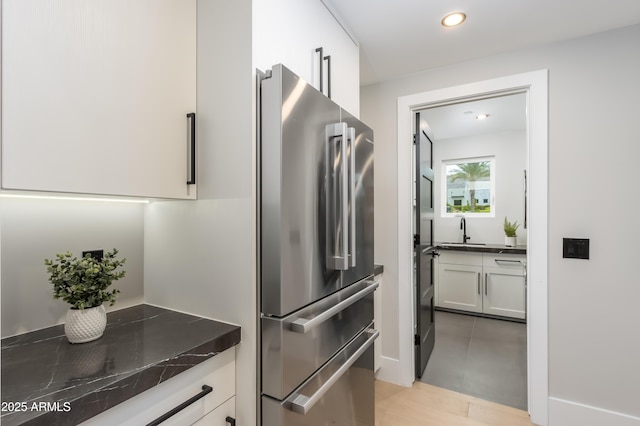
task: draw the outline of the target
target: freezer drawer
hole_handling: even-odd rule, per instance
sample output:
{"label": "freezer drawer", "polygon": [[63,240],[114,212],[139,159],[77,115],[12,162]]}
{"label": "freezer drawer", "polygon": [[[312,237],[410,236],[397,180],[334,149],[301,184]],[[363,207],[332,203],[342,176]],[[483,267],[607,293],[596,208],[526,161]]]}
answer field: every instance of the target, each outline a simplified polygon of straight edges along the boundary
{"label": "freezer drawer", "polygon": [[349,426],[373,426],[375,418],[374,402],[374,374],[373,370],[374,356],[373,343],[380,333],[373,329],[367,329],[359,335],[315,374],[285,400],[281,401],[266,396],[262,396],[262,424],[272,426],[322,426],[326,425]]}
{"label": "freezer drawer", "polygon": [[283,399],[373,321],[373,293],[378,286],[378,282],[368,279],[352,285],[284,318],[263,317],[261,321],[262,333],[262,393],[278,399]]}

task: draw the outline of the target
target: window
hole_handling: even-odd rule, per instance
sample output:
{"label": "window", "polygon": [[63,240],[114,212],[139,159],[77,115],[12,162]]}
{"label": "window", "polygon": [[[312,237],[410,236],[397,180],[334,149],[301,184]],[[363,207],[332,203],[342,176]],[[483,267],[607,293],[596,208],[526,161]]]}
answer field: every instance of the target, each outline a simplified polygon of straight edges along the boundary
{"label": "window", "polygon": [[443,175],[443,191],[442,216],[452,216],[462,214],[494,217],[495,191],[495,174],[494,169],[495,161],[494,157],[450,160],[443,161],[442,167]]}

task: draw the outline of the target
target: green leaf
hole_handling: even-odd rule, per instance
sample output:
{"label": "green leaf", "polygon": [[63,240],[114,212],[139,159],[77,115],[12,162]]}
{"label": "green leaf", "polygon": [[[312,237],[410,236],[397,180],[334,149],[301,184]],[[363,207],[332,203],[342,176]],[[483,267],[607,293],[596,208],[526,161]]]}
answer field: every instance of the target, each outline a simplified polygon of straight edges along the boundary
{"label": "green leaf", "polygon": [[49,275],[49,281],[53,286],[53,298],[61,299],[70,304],[73,309],[84,309],[97,306],[109,301],[111,305],[115,304],[115,295],[121,292],[114,288],[110,293],[107,289],[115,281],[125,277],[126,271],[122,270],[115,271],[124,265],[126,259],[119,260],[115,258],[119,251],[114,248],[111,252],[107,252],[101,260],[95,259],[89,255],[79,259],[68,252],[56,254],[56,260],[44,259],[44,264]]}

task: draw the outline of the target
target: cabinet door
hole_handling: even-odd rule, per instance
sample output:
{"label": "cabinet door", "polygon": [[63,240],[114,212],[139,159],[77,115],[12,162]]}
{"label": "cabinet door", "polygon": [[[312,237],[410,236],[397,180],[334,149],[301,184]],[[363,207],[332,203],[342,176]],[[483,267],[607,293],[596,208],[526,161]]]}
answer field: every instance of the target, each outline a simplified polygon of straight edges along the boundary
{"label": "cabinet door", "polygon": [[254,61],[258,69],[267,70],[276,64],[281,63],[307,82],[318,88],[319,84],[318,68],[319,64],[315,49],[321,46],[321,39],[318,20],[325,8],[318,0],[264,0],[253,3],[254,29]]}
{"label": "cabinet door", "polygon": [[482,267],[468,265],[446,264],[440,263],[439,267],[438,288],[438,306],[443,307],[473,312],[482,312],[482,303],[481,280]]}
{"label": "cabinet door", "polygon": [[[325,76],[324,93],[328,95],[329,83],[331,91],[331,99],[355,117],[359,117],[359,47],[355,42],[328,11],[324,10],[319,16],[318,21],[321,37],[320,44],[323,48],[324,56],[330,56],[329,60],[323,63]],[[330,69],[327,67],[330,60]]]}
{"label": "cabinet door", "polygon": [[514,268],[484,267],[483,312],[489,314],[509,317],[523,319],[525,318],[525,277],[522,268]]}
{"label": "cabinet door", "polygon": [[320,86],[320,66],[324,66],[323,81],[323,93],[328,94],[326,64],[315,49],[323,47],[323,56],[331,55],[331,89],[332,99],[355,117],[359,117],[359,48],[320,0],[262,0],[253,4],[254,28],[254,63],[258,69],[267,70],[276,64],[281,63],[319,90]]}
{"label": "cabinet door", "polygon": [[172,198],[195,198],[195,186],[188,185],[190,122],[186,115],[196,111],[196,0],[3,0],[2,5],[3,44],[2,49],[2,188],[9,189]]}

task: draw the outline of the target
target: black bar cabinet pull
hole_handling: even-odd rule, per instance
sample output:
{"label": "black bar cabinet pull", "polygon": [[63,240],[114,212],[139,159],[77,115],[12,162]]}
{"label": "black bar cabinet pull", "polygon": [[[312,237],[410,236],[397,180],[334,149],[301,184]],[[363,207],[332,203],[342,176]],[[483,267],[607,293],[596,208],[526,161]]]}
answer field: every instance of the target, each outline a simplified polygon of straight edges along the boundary
{"label": "black bar cabinet pull", "polygon": [[229,416],[227,416],[225,420],[226,422],[230,424],[230,426],[235,426],[236,424],[236,420],[233,418]]}
{"label": "black bar cabinet pull", "polygon": [[331,97],[331,55],[326,55],[328,56],[324,56],[324,60],[328,61],[327,62],[327,95],[330,99]]}
{"label": "black bar cabinet pull", "polygon": [[187,182],[187,184],[196,184],[196,122],[195,113],[188,113],[187,116],[190,120],[191,128],[191,135],[190,148],[191,152],[190,159],[190,178]]}
{"label": "black bar cabinet pull", "polygon": [[184,409],[189,406],[213,391],[213,387],[206,385],[202,385],[202,391],[196,395],[177,406],[163,415],[159,417],[150,423],[147,424],[147,426],[156,426],[163,422]]}
{"label": "black bar cabinet pull", "polygon": [[323,47],[319,47],[315,49],[316,53],[319,53],[319,81],[320,79],[319,90],[322,94],[323,92]]}

